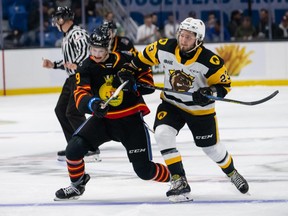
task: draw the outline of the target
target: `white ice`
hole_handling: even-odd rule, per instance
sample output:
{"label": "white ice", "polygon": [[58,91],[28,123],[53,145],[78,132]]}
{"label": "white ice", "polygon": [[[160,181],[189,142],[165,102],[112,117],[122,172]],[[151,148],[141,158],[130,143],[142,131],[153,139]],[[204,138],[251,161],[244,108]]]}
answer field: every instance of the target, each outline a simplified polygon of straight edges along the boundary
{"label": "white ice", "polygon": [[[186,126],[177,137],[178,147],[182,155],[187,175],[195,202],[180,204],[170,204],[165,196],[170,184],[144,181],[136,177],[128,160],[124,149],[120,143],[110,142],[101,146],[101,156],[103,161],[99,163],[86,163],[86,170],[91,176],[91,181],[87,184],[85,194],[76,201],[53,201],[55,191],[70,184],[65,163],[56,161],[56,152],[65,148],[65,141],[58,122],[54,113],[54,107],[58,98],[58,94],[11,96],[0,97],[0,162],[1,166],[0,191],[0,216],[51,216],[71,216],[75,215],[92,216],[139,216],[183,216],[188,215],[199,216],[243,216],[288,216],[288,87],[236,87],[228,94],[227,98],[249,101],[263,98],[278,89],[280,93],[274,98],[267,102],[254,106],[249,106],[223,102],[217,102],[216,106],[221,140],[233,156],[235,165],[239,172],[246,177],[250,185],[250,195],[241,195],[219,169],[199,148],[195,147],[192,137]],[[156,108],[159,102],[159,91],[153,94],[145,97],[147,103],[151,109],[151,113],[145,119],[152,128]],[[154,161],[164,163],[152,133],[151,134]]]}

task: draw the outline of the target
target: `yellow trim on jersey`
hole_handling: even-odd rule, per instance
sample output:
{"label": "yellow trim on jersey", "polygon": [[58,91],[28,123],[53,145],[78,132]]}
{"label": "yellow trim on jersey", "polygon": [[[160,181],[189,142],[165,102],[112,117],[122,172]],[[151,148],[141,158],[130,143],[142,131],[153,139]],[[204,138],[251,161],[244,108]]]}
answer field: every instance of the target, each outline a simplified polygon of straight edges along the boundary
{"label": "yellow trim on jersey", "polygon": [[[156,58],[157,50],[158,52],[157,45],[157,41],[147,46],[146,47],[143,51],[144,52],[139,52],[138,57],[142,63],[143,61],[143,63],[151,66],[155,65],[158,65],[159,63],[158,59]],[[151,61],[145,57],[143,53],[144,53],[149,56],[149,58],[153,61]]]}
{"label": "yellow trim on jersey", "polygon": [[213,114],[215,112],[215,108],[208,109],[204,110],[205,109],[197,110],[186,109],[178,105],[174,104],[173,105],[170,101],[166,100],[166,97],[165,97],[163,92],[161,92],[160,97],[162,99],[182,110],[190,114],[197,116],[206,115]]}
{"label": "yellow trim on jersey", "polygon": [[[200,47],[199,46],[195,54],[192,59],[190,59],[187,61],[186,61],[184,65],[190,65],[195,62],[196,62],[196,61],[198,58],[203,49]],[[180,49],[178,45],[175,50],[175,56],[178,62],[181,63]]]}
{"label": "yellow trim on jersey", "polygon": [[216,84],[230,84],[231,82],[231,80],[228,74],[227,73],[227,68],[223,65],[217,72],[213,74],[209,77],[208,77],[207,81],[209,86]]}
{"label": "yellow trim on jersey", "polygon": [[214,118],[216,130],[216,142],[218,143],[220,140],[219,132],[218,121],[216,116],[215,114]]}
{"label": "yellow trim on jersey", "polygon": [[116,55],[116,59],[113,65],[113,68],[117,65],[120,59],[120,54],[116,52],[113,53]]}
{"label": "yellow trim on jersey", "polygon": [[169,165],[179,162],[183,161],[182,160],[181,156],[179,154],[179,156],[169,159],[165,160],[166,165]]}
{"label": "yellow trim on jersey", "polygon": [[175,50],[175,58],[177,59],[178,63],[182,63],[181,62],[180,49],[178,45]]}
{"label": "yellow trim on jersey", "polygon": [[115,52],[117,47],[118,41],[118,37],[115,37],[114,40],[114,47],[112,47],[111,52]]}

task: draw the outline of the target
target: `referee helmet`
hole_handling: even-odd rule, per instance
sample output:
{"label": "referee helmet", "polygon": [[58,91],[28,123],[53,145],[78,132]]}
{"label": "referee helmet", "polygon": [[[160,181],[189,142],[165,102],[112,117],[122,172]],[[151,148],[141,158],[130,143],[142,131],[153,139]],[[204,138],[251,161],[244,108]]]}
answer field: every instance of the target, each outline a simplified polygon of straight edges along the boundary
{"label": "referee helmet", "polygon": [[63,23],[68,20],[73,20],[74,18],[74,14],[70,8],[68,7],[58,7],[55,12],[52,16],[52,24],[55,25],[56,25],[57,22],[62,19],[61,23],[62,22]]}

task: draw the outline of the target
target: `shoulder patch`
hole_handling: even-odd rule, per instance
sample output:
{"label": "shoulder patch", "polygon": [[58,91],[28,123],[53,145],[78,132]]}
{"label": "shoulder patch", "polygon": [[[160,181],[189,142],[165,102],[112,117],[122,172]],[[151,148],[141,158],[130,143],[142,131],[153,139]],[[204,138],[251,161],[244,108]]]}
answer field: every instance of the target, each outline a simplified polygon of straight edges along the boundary
{"label": "shoulder patch", "polygon": [[220,65],[220,60],[218,56],[214,55],[210,58],[209,62],[215,65]]}
{"label": "shoulder patch", "polygon": [[165,39],[160,39],[159,42],[159,44],[164,45],[167,43],[168,39],[169,38],[163,38]]}

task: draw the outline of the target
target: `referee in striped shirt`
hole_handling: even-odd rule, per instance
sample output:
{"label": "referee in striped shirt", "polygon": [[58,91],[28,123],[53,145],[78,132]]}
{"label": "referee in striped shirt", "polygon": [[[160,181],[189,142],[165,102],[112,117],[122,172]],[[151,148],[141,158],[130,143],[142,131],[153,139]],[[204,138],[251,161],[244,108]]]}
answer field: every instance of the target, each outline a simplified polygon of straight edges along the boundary
{"label": "referee in striped shirt", "polygon": [[[67,144],[72,137],[75,130],[86,120],[85,115],[81,113],[77,110],[73,94],[75,87],[75,70],[77,69],[77,65],[89,56],[88,34],[87,31],[78,26],[74,24],[73,20],[74,18],[74,14],[69,7],[58,7],[55,13],[52,18],[52,24],[57,27],[59,31],[63,33],[62,46],[61,44],[62,49],[63,59],[56,61],[52,62],[51,60],[45,59],[43,61],[43,67],[46,68],[63,69],[69,75],[64,84],[56,106],[55,108],[55,112],[64,133],[67,142]],[[91,155],[95,155],[95,161],[100,160],[99,155],[100,151],[94,149],[87,154]],[[58,160],[62,161],[66,160],[65,154],[65,150],[58,152]]]}

